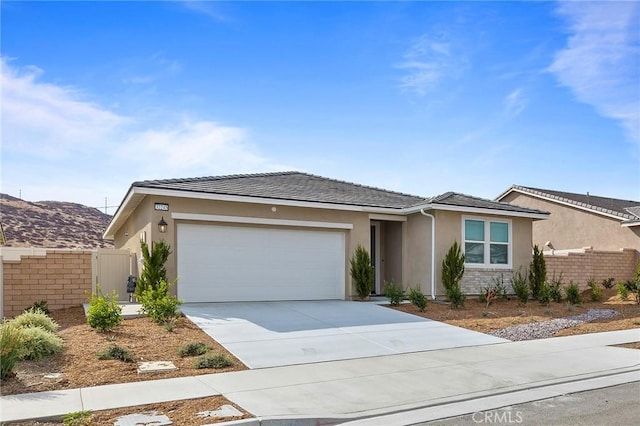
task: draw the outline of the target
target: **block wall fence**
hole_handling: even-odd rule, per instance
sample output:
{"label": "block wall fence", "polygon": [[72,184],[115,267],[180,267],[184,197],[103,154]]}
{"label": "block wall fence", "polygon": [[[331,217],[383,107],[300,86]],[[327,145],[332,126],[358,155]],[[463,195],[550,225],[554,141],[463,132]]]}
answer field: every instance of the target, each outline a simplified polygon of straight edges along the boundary
{"label": "block wall fence", "polygon": [[556,277],[562,273],[563,283],[568,284],[570,280],[579,285],[582,290],[588,289],[587,284],[589,279],[594,279],[598,282],[608,278],[613,278],[617,281],[632,280],[637,263],[640,258],[640,253],[633,249],[622,249],[618,251],[596,251],[590,248],[586,248],[580,252],[572,252],[560,254],[551,254],[545,253],[545,259],[548,281],[552,278],[555,271]]}
{"label": "block wall fence", "polygon": [[50,310],[61,309],[80,305],[87,300],[86,292],[92,291],[92,250],[47,250],[45,254],[21,256],[19,260],[2,260],[2,267],[2,315],[8,318],[18,315],[27,307],[40,300],[46,300]]}

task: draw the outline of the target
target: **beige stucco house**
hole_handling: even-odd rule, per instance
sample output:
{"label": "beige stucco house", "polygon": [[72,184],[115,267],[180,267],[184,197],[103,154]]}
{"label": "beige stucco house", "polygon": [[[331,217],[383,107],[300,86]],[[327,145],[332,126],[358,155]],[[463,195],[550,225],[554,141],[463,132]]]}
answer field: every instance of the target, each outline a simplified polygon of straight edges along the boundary
{"label": "beige stucco house", "polygon": [[640,201],[623,200],[586,194],[579,194],[514,185],[496,198],[498,201],[529,208],[542,210],[550,212],[550,219],[533,223],[533,242],[548,250],[564,250],[591,247],[595,250],[609,250],[632,249],[640,252]]}
{"label": "beige stucco house", "polygon": [[444,294],[440,279],[442,258],[454,241],[461,242],[466,251],[467,263],[463,286],[468,294],[478,293],[481,286],[490,284],[493,277],[503,274],[509,279],[512,271],[529,264],[531,258],[532,222],[549,216],[544,211],[449,192],[433,198],[424,198],[297,172],[274,173],[134,182],[104,233],[105,238],[114,240],[115,248],[127,248],[139,255],[141,242],[164,240],[170,244],[173,252],[166,268],[171,279],[177,278],[177,295],[187,302],[348,299],[356,294],[349,275],[349,261],[359,243],[370,251],[376,272],[375,293],[382,294],[384,281],[394,281],[408,287],[420,286],[425,294],[435,297]]}

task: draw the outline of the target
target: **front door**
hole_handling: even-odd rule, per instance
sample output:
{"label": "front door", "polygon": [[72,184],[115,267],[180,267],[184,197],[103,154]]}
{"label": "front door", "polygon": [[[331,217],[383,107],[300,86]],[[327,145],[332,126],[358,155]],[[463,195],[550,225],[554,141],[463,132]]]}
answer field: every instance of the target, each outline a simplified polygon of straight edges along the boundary
{"label": "front door", "polygon": [[380,277],[380,222],[371,222],[370,229],[370,248],[371,264],[375,271],[374,276],[374,283],[372,291],[372,294],[381,294]]}

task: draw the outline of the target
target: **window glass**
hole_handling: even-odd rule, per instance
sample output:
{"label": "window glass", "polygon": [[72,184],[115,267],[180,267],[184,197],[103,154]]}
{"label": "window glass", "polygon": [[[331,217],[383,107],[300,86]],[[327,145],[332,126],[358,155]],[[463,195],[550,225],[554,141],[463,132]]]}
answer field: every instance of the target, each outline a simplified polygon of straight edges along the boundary
{"label": "window glass", "polygon": [[490,242],[497,242],[508,243],[508,223],[502,222],[490,222]]}
{"label": "window glass", "polygon": [[490,264],[508,264],[508,245],[504,244],[490,244]]}
{"label": "window glass", "polygon": [[465,263],[484,263],[484,243],[477,243],[465,242]]}
{"label": "window glass", "polygon": [[485,241],[484,226],[484,221],[474,220],[465,220],[465,240],[470,241],[468,240],[475,241]]}

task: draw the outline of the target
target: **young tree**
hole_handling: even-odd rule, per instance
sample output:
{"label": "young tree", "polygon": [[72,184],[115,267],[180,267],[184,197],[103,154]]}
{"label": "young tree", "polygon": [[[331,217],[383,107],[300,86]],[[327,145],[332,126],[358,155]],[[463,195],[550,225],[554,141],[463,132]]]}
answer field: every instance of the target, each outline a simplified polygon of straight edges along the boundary
{"label": "young tree", "polygon": [[170,246],[163,240],[152,243],[151,252],[146,243],[141,243],[141,248],[143,260],[143,267],[136,288],[136,295],[141,295],[148,288],[152,288],[156,290],[158,285],[162,280],[166,281],[166,262],[171,252]]}
{"label": "young tree", "polygon": [[374,270],[371,264],[370,256],[367,250],[362,245],[358,245],[354,255],[350,261],[351,266],[350,270],[351,276],[356,286],[356,290],[361,300],[363,300],[369,296],[373,288],[374,280]]}
{"label": "young tree", "polygon": [[529,284],[531,291],[532,298],[538,299],[541,289],[546,281],[546,264],[544,258],[543,252],[539,249],[537,245],[534,245],[533,250],[533,256],[529,270]]}

